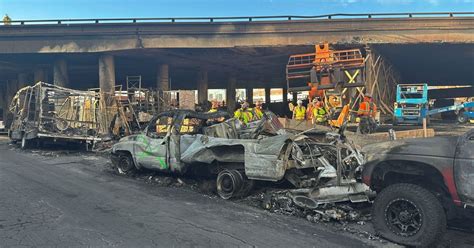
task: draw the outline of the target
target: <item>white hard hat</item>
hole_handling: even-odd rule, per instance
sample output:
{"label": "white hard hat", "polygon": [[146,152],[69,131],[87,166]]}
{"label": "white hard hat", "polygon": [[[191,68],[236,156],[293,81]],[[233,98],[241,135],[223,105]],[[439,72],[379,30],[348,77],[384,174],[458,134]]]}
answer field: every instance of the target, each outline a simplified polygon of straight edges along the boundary
{"label": "white hard hat", "polygon": [[302,100],[297,100],[297,104],[302,104],[303,103]]}

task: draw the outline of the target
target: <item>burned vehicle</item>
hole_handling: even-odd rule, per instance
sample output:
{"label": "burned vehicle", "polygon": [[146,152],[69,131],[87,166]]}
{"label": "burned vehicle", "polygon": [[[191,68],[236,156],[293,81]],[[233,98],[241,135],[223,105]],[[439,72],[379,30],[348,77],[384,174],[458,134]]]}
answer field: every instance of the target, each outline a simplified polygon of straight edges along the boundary
{"label": "burned vehicle", "polygon": [[[245,194],[250,188],[254,180],[277,182],[285,180],[291,183],[296,189],[294,196],[295,200],[310,207],[326,201],[343,201],[357,198],[357,195],[364,195],[368,187],[355,181],[357,172],[363,162],[363,155],[338,133],[316,132],[312,134],[321,138],[318,140],[307,133],[294,134],[285,129],[273,113],[265,112],[264,117],[245,126],[241,125],[239,121],[229,117],[227,112],[201,113],[188,110],[173,110],[156,115],[141,134],[124,137],[112,147],[112,161],[118,172],[123,174],[144,168],[174,173],[185,173],[189,171],[204,170],[207,174],[216,176],[217,191],[220,197],[227,199]],[[322,186],[326,187],[325,192],[321,192]]]}
{"label": "burned vehicle", "polygon": [[75,90],[52,85],[42,82],[38,82],[37,84],[20,89],[13,98],[10,106],[10,110],[13,115],[13,120],[9,132],[9,136],[12,141],[21,141],[21,147],[24,148],[35,141],[35,143],[45,140],[60,140],[80,142],[89,146],[100,140],[99,135],[104,134],[108,131],[104,126],[100,124],[100,114],[99,107],[100,98],[98,92]]}
{"label": "burned vehicle", "polygon": [[378,193],[374,201],[372,217],[374,226],[381,236],[398,243],[413,246],[428,246],[436,242],[441,237],[445,230],[447,221],[458,217],[474,216],[472,210],[474,206],[474,128],[463,135],[450,137],[438,137],[388,142],[370,145],[364,148],[367,158],[362,174],[363,181]]}

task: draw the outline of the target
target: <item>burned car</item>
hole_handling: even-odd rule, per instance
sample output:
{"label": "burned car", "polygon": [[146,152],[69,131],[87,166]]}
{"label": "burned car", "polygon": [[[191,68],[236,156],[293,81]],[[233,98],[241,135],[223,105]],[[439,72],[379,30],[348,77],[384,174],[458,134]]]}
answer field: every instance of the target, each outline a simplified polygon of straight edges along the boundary
{"label": "burned car", "polygon": [[473,216],[474,200],[474,128],[462,135],[447,137],[438,137],[387,142],[365,146],[364,150],[367,156],[367,162],[364,166],[362,176],[365,183],[378,194],[374,201],[372,217],[375,229],[382,236],[392,241],[406,245],[426,247],[431,245],[441,238],[445,231],[447,220],[459,217]]}
{"label": "burned car", "polygon": [[277,182],[285,180],[289,182],[296,188],[293,193],[295,201],[308,207],[317,206],[320,202],[359,199],[357,195],[364,195],[368,188],[361,183],[356,183],[357,172],[363,162],[363,155],[339,133],[320,131],[301,133],[293,133],[285,129],[274,114],[267,111],[262,119],[244,126],[237,120],[229,117],[227,112],[202,113],[186,110],[174,110],[161,113],[154,117],[142,133],[125,137],[112,147],[112,160],[118,172],[123,174],[144,168],[174,173],[185,173],[189,171],[203,171],[207,174],[216,176],[217,191],[220,197],[227,199],[245,194],[249,190],[254,180]]}

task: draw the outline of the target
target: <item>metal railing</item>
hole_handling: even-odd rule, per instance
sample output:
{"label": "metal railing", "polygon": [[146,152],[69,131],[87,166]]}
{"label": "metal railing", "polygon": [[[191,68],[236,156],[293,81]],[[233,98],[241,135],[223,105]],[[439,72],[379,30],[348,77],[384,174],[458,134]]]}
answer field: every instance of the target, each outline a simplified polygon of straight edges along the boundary
{"label": "metal railing", "polygon": [[113,18],[91,19],[55,19],[33,20],[12,20],[10,24],[15,25],[42,24],[55,24],[59,25],[64,24],[91,24],[118,23],[122,24],[131,23],[164,23],[187,22],[202,22],[207,23],[231,21],[236,22],[270,21],[312,20],[334,19],[355,18],[375,19],[380,18],[406,18],[429,17],[447,18],[467,16],[474,17],[474,12],[424,12],[422,13],[374,13],[370,14],[364,13],[353,14],[347,13],[330,14],[326,15],[304,16],[297,15],[269,16],[256,16],[220,17],[178,17],[156,18]]}

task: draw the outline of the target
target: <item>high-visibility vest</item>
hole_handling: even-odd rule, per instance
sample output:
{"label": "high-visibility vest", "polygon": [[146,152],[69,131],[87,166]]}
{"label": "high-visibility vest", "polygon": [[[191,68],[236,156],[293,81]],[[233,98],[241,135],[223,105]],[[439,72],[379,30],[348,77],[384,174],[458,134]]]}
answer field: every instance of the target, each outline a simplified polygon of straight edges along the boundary
{"label": "high-visibility vest", "polygon": [[247,109],[245,109],[245,110],[241,108],[234,112],[234,117],[239,120],[245,124],[246,124],[252,120],[253,118],[252,112]]}
{"label": "high-visibility vest", "polygon": [[326,110],[322,107],[314,107],[313,110],[313,117],[316,122],[322,122],[326,121]]}
{"label": "high-visibility vest", "polygon": [[304,120],[305,118],[306,112],[306,108],[303,106],[297,106],[295,107],[294,108],[294,116],[296,120]]}
{"label": "high-visibility vest", "polygon": [[306,119],[311,120],[312,120],[313,116],[313,112],[314,106],[313,104],[309,104],[306,111]]}
{"label": "high-visibility vest", "polygon": [[217,109],[215,108],[210,109],[208,112],[209,113],[217,112]]}
{"label": "high-visibility vest", "polygon": [[359,106],[358,115],[361,116],[370,116],[375,117],[375,114],[377,110],[376,106],[373,102],[369,102],[363,101]]}
{"label": "high-visibility vest", "polygon": [[325,116],[326,114],[326,110],[324,108],[320,107],[317,107],[313,108],[313,116],[317,117],[320,116]]}
{"label": "high-visibility vest", "polygon": [[262,118],[263,117],[263,113],[261,109],[259,108],[254,108],[253,110],[254,114],[254,118],[258,120]]}

